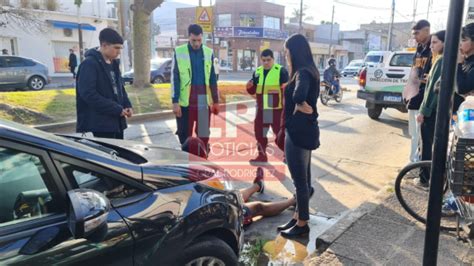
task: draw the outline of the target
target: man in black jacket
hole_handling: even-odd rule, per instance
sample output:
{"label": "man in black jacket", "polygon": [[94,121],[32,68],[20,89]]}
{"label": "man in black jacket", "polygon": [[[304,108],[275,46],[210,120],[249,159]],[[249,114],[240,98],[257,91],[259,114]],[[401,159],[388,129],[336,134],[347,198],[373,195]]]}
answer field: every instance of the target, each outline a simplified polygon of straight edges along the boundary
{"label": "man in black jacket", "polygon": [[423,100],[424,94],[424,89],[426,85],[426,78],[431,68],[431,63],[430,34],[430,23],[425,20],[420,20],[412,27],[412,34],[417,42],[418,43],[416,53],[414,57],[413,67],[417,72],[417,76],[420,81],[420,85],[418,94],[409,100],[407,107],[409,114],[409,130],[411,137],[411,148],[410,161],[415,162],[419,160],[419,155],[418,150],[420,139],[420,125],[416,123],[416,118],[418,115],[420,106]]}
{"label": "man in black jacket", "polygon": [[75,79],[76,78],[76,74],[75,70],[77,66],[77,58],[75,54],[74,53],[73,49],[69,49],[70,52],[68,65],[71,73],[73,74],[73,78]]}
{"label": "man in black jacket", "polygon": [[133,113],[131,104],[122,82],[121,75],[117,58],[120,54],[123,43],[122,37],[113,29],[107,28],[100,32],[99,38],[100,44],[100,48],[96,49],[89,49],[85,55],[85,59],[81,64],[79,68],[76,86],[77,116],[77,126],[76,131],[81,133],[92,132],[95,137],[123,139],[123,132],[127,127],[126,118],[131,117]]}

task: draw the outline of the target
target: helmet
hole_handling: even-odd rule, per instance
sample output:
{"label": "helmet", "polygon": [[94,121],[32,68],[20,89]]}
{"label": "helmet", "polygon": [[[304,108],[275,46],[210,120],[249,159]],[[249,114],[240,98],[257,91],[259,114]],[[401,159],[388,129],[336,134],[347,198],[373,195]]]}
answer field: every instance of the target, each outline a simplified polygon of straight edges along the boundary
{"label": "helmet", "polygon": [[328,61],[328,65],[331,66],[335,66],[336,64],[336,59],[332,58],[331,57]]}

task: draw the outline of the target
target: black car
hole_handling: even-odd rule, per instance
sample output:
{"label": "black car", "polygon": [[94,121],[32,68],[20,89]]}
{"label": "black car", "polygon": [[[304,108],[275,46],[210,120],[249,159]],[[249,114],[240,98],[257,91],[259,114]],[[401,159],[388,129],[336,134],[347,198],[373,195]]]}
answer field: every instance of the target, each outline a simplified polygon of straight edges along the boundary
{"label": "black car", "polygon": [[[168,58],[162,58],[158,59],[154,59],[150,61],[150,82],[153,84],[170,83],[171,74],[172,66],[172,59]],[[122,78],[125,83],[132,84],[134,79],[134,71],[133,69],[125,73],[124,73]]]}
{"label": "black car", "polygon": [[184,265],[189,263],[199,265],[236,265],[243,238],[241,198],[240,194],[232,190],[228,177],[220,168],[187,153],[133,142],[54,135],[9,122],[0,120],[0,265],[55,265],[60,264],[97,265]]}

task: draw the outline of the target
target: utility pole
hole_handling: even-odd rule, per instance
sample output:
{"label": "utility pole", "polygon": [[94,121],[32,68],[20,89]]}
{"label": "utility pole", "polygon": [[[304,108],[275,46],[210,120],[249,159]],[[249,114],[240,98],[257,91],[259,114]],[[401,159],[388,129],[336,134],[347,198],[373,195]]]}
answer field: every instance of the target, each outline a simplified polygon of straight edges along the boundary
{"label": "utility pole", "polygon": [[415,23],[416,19],[417,6],[418,0],[414,0],[413,16],[413,23]]}
{"label": "utility pole", "polygon": [[300,14],[299,19],[299,33],[302,34],[303,30],[302,22],[303,20],[303,0],[300,0],[300,12],[299,16]]}
{"label": "utility pole", "polygon": [[332,12],[332,16],[330,30],[330,40],[328,52],[328,57],[331,57],[332,44],[333,36],[334,17],[335,11],[335,7],[333,4]]}
{"label": "utility pole", "polygon": [[392,50],[392,44],[393,26],[394,22],[395,6],[395,0],[392,0],[392,4],[391,19],[389,30],[388,42],[387,46],[387,50],[390,51]]}
{"label": "utility pole", "polygon": [[83,45],[83,38],[82,33],[81,22],[80,7],[82,3],[82,1],[76,1],[77,9],[78,30],[79,52],[79,63],[81,63],[82,62],[84,58]]}
{"label": "utility pole", "polygon": [[211,32],[212,36],[211,40],[212,42],[212,48],[214,55],[215,59],[216,58],[215,49],[215,34],[214,30],[215,20],[216,11],[212,4],[212,0],[210,0],[210,6],[213,10],[211,19],[212,23],[211,24],[212,28]]}
{"label": "utility pole", "polygon": [[429,15],[431,7],[433,0],[428,0],[428,5],[427,14],[427,18],[425,19],[429,20]]}

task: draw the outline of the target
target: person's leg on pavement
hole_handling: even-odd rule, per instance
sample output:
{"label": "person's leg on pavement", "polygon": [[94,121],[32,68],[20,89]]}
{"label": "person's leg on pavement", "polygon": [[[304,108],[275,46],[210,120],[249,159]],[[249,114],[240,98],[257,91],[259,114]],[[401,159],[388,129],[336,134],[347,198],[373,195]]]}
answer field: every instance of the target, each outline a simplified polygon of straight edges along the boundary
{"label": "person's leg on pavement", "polygon": [[420,126],[416,120],[416,116],[419,114],[418,110],[408,110],[409,116],[409,132],[411,139],[410,159],[410,162],[415,162],[419,161],[419,153],[418,149],[419,149],[420,130]]}
{"label": "person's leg on pavement", "polygon": [[245,203],[245,206],[250,209],[251,212],[253,217],[259,216],[268,217],[275,216],[280,214],[285,210],[294,205],[296,201],[296,199],[292,197],[292,198],[285,200],[274,202],[259,202],[261,201],[249,202]]}
{"label": "person's leg on pavement", "polygon": [[256,115],[256,117],[254,121],[254,132],[257,143],[257,148],[258,154],[256,158],[250,160],[250,162],[265,162],[266,160],[266,149],[268,144],[268,140],[266,136],[268,132],[268,126],[264,124],[264,117],[263,110],[258,109]]}
{"label": "person's leg on pavement", "polygon": [[[436,114],[429,117],[425,117],[423,124],[421,124],[421,139],[422,143],[421,154],[421,160],[423,161],[428,160],[432,160],[433,139],[434,137],[435,124]],[[430,169],[422,169],[420,176],[421,180],[419,181],[423,183],[428,183],[430,179]]]}
{"label": "person's leg on pavement", "polygon": [[[177,130],[176,134],[178,135],[179,141],[181,145],[185,142],[190,135],[189,134],[190,121],[189,118],[189,107],[181,107],[182,116],[178,118],[179,117],[176,118],[177,126]],[[192,133],[192,129],[191,127],[191,131]]]}
{"label": "person's leg on pavement", "polygon": [[332,80],[332,85],[334,89],[334,93],[336,94],[339,93],[340,87],[339,81],[338,80],[334,80],[333,82]]}
{"label": "person's leg on pavement", "polygon": [[293,218],[296,220],[296,224],[292,227],[281,232],[283,236],[293,236],[305,234],[309,232],[309,228],[307,224],[309,217],[309,193],[310,191],[308,183],[308,158],[311,157],[311,150],[303,149],[294,145],[289,134],[287,134],[285,141],[285,151],[287,162],[296,190],[297,208],[297,212]]}
{"label": "person's leg on pavement", "polygon": [[205,109],[200,109],[196,111],[195,116],[196,120],[195,128],[195,132],[198,138],[200,138],[208,148],[208,154],[209,152],[209,145],[210,129],[210,125],[211,113],[209,108],[203,108]]}
{"label": "person's leg on pavement", "polygon": [[239,190],[242,196],[243,201],[246,202],[248,201],[251,196],[255,193],[256,193],[260,190],[260,186],[258,184],[254,183],[249,187],[242,189]]}

